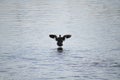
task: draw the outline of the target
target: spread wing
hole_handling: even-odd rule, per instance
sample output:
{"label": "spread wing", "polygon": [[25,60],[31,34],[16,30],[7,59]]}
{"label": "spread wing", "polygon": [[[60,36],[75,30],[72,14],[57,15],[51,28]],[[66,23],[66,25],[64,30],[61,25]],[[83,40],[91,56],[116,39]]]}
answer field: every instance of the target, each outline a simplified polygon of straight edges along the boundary
{"label": "spread wing", "polygon": [[50,34],[49,37],[55,39],[57,38],[57,36],[53,34]]}
{"label": "spread wing", "polygon": [[64,35],[63,38],[70,38],[72,36],[68,34],[69,35]]}

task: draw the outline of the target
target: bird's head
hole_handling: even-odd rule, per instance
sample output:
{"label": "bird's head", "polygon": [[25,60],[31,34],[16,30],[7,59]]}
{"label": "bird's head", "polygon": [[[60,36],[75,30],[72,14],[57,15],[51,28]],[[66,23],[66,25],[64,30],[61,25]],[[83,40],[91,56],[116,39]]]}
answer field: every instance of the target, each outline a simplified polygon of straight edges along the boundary
{"label": "bird's head", "polygon": [[61,37],[61,35],[58,36]]}

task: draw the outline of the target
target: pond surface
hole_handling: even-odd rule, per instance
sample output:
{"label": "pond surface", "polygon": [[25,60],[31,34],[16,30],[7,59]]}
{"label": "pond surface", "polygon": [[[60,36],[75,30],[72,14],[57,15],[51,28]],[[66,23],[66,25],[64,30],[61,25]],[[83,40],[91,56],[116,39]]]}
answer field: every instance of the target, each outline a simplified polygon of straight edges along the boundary
{"label": "pond surface", "polygon": [[[0,80],[120,80],[120,0],[0,0]],[[50,38],[49,39],[49,34],[54,34],[59,35],[70,34],[73,36],[69,39],[65,40],[63,48],[64,48],[63,52],[58,52],[57,49],[56,41]]]}

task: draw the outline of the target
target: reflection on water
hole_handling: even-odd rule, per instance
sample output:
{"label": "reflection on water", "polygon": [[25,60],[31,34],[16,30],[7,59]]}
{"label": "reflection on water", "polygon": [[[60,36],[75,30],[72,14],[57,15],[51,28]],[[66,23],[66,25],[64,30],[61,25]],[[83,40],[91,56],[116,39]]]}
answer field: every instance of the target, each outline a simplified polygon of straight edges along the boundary
{"label": "reflection on water", "polygon": [[[120,22],[120,1],[118,0],[60,0],[21,0],[23,1],[15,0],[10,1],[6,0],[1,0],[0,3],[0,80],[81,80],[119,80],[120,78],[120,49],[120,26],[119,28]],[[68,34],[72,34],[72,37],[64,42],[64,48],[63,52],[58,52],[57,49],[56,42],[50,39],[48,35],[52,33],[59,35]]]}

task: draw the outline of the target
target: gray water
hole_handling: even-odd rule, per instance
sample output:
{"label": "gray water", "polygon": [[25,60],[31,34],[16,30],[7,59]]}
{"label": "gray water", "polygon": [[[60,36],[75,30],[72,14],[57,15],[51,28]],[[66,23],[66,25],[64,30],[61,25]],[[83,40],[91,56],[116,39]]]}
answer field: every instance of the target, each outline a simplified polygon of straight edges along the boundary
{"label": "gray water", "polygon": [[[0,0],[0,80],[120,80],[120,0]],[[57,35],[62,34],[62,35],[66,34],[70,34],[73,36],[69,39],[65,40],[64,44],[64,48],[63,52],[59,52],[55,49],[57,48],[55,40],[49,38],[48,34],[55,34]]]}

